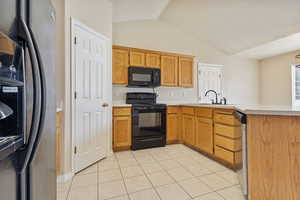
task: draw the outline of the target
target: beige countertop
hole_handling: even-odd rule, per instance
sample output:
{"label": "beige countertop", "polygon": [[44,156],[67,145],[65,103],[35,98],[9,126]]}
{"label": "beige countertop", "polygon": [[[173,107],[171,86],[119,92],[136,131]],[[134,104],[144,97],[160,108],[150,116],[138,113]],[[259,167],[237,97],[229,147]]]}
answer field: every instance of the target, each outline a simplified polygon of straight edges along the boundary
{"label": "beige countertop", "polygon": [[[197,103],[177,102],[169,102],[171,103],[165,102],[157,102],[159,103],[163,103],[168,105],[169,106],[177,106],[181,105],[183,106],[204,107],[216,108],[225,109],[234,109],[239,111],[245,114],[252,115],[271,115],[290,116],[300,116],[300,107],[287,106],[277,105],[229,105],[231,104],[226,105],[222,105],[204,104]],[[114,108],[115,107],[130,107],[132,106],[130,104],[120,103],[115,102],[117,103],[113,103]]]}
{"label": "beige countertop", "polygon": [[129,104],[128,104],[120,102],[113,102],[113,107],[130,107],[133,105]]}

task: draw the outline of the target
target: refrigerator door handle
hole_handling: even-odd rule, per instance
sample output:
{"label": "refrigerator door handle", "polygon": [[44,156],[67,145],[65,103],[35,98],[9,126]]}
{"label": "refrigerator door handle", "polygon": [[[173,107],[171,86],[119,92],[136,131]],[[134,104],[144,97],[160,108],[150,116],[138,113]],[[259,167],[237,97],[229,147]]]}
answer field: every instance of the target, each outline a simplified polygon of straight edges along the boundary
{"label": "refrigerator door handle", "polygon": [[22,174],[27,168],[28,164],[29,164],[31,159],[31,155],[34,149],[35,144],[38,137],[38,132],[40,123],[42,102],[41,89],[42,91],[41,82],[40,71],[38,65],[39,64],[31,34],[25,22],[21,19],[19,19],[19,24],[21,29],[24,34],[28,46],[29,54],[31,62],[33,78],[33,91],[34,89],[33,96],[34,94],[33,103],[33,113],[32,120],[28,142],[25,152],[24,159],[22,163],[21,170]]}
{"label": "refrigerator door handle", "polygon": [[34,146],[34,148],[31,154],[31,162],[36,153],[36,149],[40,141],[40,139],[42,135],[45,121],[46,111],[47,102],[46,89],[46,79],[45,74],[44,67],[40,51],[38,46],[33,32],[29,26],[28,28],[29,32],[30,32],[34,48],[37,61],[38,61],[38,69],[40,73],[40,78],[41,94],[40,92],[41,100],[40,121],[39,123],[37,135]]}
{"label": "refrigerator door handle", "polygon": [[23,200],[30,200],[30,194],[29,189],[30,187],[28,173],[29,175],[28,167],[33,159],[32,155],[35,150],[36,152],[36,144],[38,140],[40,125],[42,109],[42,85],[41,81],[40,72],[39,61],[37,57],[34,43],[32,39],[31,33],[23,19],[19,18],[17,22],[21,33],[21,38],[24,39],[27,45],[32,68],[33,84],[33,104],[32,119],[28,141],[27,145],[23,152],[21,152],[20,159],[22,159],[17,170],[19,182],[18,183],[18,190],[19,195],[18,199]]}

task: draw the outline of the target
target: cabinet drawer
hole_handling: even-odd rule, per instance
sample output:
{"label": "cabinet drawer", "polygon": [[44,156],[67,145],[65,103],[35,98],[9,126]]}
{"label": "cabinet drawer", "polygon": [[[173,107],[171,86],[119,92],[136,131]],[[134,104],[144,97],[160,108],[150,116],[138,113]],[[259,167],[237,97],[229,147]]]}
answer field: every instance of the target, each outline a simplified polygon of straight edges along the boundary
{"label": "cabinet drawer", "polygon": [[194,109],[196,110],[196,115],[199,117],[212,118],[213,116],[213,110],[210,108],[198,108]]}
{"label": "cabinet drawer", "polygon": [[215,132],[218,136],[219,135],[227,137],[234,139],[237,139],[241,137],[241,127],[230,126],[221,124],[215,124]]}
{"label": "cabinet drawer", "polygon": [[231,114],[227,114],[215,113],[214,118],[215,122],[229,125],[236,126],[237,126],[241,125],[239,121],[232,115]]}
{"label": "cabinet drawer", "polygon": [[231,151],[240,151],[241,149],[241,139],[232,139],[217,135],[215,137],[215,144],[220,147],[222,147]]}
{"label": "cabinet drawer", "polygon": [[131,108],[125,108],[120,107],[116,108],[113,108],[113,115],[116,116],[126,116],[131,115]]}
{"label": "cabinet drawer", "polygon": [[179,111],[179,107],[177,106],[168,106],[168,113],[176,113],[176,115]]}
{"label": "cabinet drawer", "polygon": [[185,114],[190,115],[194,115],[194,108],[192,107],[182,107],[182,113]]}
{"label": "cabinet drawer", "polygon": [[215,149],[215,156],[217,156],[219,158],[232,164],[235,164],[235,153],[224,149],[216,146]]}

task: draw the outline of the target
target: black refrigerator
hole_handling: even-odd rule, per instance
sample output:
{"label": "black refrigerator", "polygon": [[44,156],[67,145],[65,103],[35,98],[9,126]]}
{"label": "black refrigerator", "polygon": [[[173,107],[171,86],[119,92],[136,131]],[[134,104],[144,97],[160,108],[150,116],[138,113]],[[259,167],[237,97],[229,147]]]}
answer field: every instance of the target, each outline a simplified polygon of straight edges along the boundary
{"label": "black refrigerator", "polygon": [[55,137],[56,126],[55,121],[56,106],[55,89],[55,77],[54,73],[55,63],[55,53],[54,49],[55,37],[55,12],[50,0],[0,0],[0,200],[56,200]]}

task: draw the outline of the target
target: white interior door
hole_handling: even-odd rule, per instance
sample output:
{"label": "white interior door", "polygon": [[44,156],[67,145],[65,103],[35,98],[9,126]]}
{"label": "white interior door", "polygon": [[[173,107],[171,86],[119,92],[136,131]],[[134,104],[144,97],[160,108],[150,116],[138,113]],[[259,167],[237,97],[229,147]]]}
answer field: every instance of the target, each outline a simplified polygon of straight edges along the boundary
{"label": "white interior door", "polygon": [[103,158],[107,155],[108,143],[108,133],[107,129],[108,119],[107,111],[108,107],[105,107],[108,93],[106,88],[108,74],[109,60],[108,52],[109,52],[107,39],[85,27],[81,25],[75,24],[73,28],[74,40],[74,52],[73,56],[75,56],[74,63],[75,72],[74,93],[74,118],[73,133],[75,133],[74,144],[75,142],[75,159],[74,161],[75,173],[85,168]]}
{"label": "white interior door", "polygon": [[222,67],[224,67],[220,65],[204,64],[199,64],[198,69],[198,96],[199,102],[204,103],[210,103],[209,101],[209,97],[205,97],[205,95],[206,91],[210,90],[214,90],[219,94],[217,95],[222,96]]}

